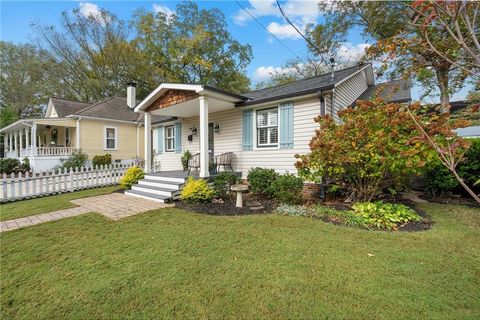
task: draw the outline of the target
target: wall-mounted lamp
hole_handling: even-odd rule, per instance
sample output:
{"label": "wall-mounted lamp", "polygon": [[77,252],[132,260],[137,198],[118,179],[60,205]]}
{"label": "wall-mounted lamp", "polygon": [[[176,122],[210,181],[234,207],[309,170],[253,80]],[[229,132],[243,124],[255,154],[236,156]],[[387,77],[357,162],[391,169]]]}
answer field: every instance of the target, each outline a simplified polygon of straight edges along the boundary
{"label": "wall-mounted lamp", "polygon": [[219,133],[220,131],[220,125],[217,123],[215,123],[214,126],[214,131],[215,133]]}
{"label": "wall-mounted lamp", "polygon": [[190,127],[191,134],[196,136],[197,134],[197,128],[196,127],[192,127],[191,129]]}

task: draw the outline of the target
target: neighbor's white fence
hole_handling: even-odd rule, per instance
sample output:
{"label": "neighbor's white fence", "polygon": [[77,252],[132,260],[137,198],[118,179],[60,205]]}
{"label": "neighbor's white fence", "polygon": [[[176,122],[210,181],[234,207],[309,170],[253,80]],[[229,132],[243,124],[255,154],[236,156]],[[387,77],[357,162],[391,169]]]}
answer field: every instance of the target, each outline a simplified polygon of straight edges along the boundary
{"label": "neighbor's white fence", "polygon": [[5,202],[37,197],[97,187],[117,184],[128,168],[132,167],[133,164],[123,165],[125,164],[116,164],[108,166],[72,168],[68,171],[55,173],[55,172],[30,173],[26,172],[23,176],[20,172],[16,177],[13,173],[8,178],[7,174],[3,174],[2,181],[2,189],[0,202]]}

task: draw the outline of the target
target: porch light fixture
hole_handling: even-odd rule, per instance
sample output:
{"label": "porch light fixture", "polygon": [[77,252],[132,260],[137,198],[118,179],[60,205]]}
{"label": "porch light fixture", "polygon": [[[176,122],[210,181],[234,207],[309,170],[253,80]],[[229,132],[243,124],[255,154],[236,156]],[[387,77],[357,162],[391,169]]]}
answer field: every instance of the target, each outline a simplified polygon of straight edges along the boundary
{"label": "porch light fixture", "polygon": [[214,131],[215,133],[219,133],[220,131],[220,125],[217,123],[215,123],[214,126]]}
{"label": "porch light fixture", "polygon": [[196,136],[197,134],[197,128],[196,127],[192,127],[191,129],[190,127],[191,134]]}

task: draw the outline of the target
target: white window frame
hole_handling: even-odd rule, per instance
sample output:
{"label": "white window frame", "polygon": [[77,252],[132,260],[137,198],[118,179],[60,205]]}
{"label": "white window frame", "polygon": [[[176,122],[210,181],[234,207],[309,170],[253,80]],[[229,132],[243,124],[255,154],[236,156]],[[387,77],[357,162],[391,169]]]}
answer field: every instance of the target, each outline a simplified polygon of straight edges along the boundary
{"label": "white window frame", "polygon": [[[175,140],[175,126],[174,124],[172,125],[168,125],[164,126],[164,151],[167,152],[175,152],[176,141]],[[168,149],[168,140],[172,140],[173,142],[173,147],[172,149]],[[167,136],[167,134],[169,127],[170,129],[171,127],[173,136]]]}
{"label": "white window frame", "polygon": [[[118,150],[118,131],[117,127],[109,126],[104,126],[104,137],[103,141],[104,146],[104,150],[114,150],[112,151]],[[115,134],[114,140],[115,144],[115,147],[113,148],[108,148],[107,145],[107,129],[113,129]]]}
{"label": "white window frame", "polygon": [[[280,114],[278,105],[274,106],[266,107],[263,108],[254,110],[254,117],[253,119],[254,123],[253,130],[254,128],[253,137],[254,141],[253,142],[254,144],[253,149],[256,150],[263,150],[280,149]],[[276,109],[277,111],[277,132],[278,136],[276,144],[264,144],[260,145],[258,139],[258,129],[259,129],[258,125],[257,114],[264,111],[270,110],[272,109]],[[274,126],[270,126],[268,127],[272,127]]]}

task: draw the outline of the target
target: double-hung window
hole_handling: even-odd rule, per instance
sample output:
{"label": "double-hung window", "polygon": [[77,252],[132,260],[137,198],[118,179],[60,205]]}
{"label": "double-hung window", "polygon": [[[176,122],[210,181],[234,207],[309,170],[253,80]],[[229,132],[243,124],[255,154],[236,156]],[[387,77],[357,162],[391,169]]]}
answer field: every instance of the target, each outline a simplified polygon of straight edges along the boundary
{"label": "double-hung window", "polygon": [[278,108],[276,107],[274,108],[260,110],[256,111],[257,135],[257,147],[273,147],[278,146]]}
{"label": "double-hung window", "polygon": [[105,127],[105,149],[108,150],[113,150],[117,149],[117,135],[116,128],[110,127]]}
{"label": "double-hung window", "polygon": [[166,126],[165,129],[165,151],[170,152],[175,151],[175,130],[174,125],[170,125],[172,126]]}

